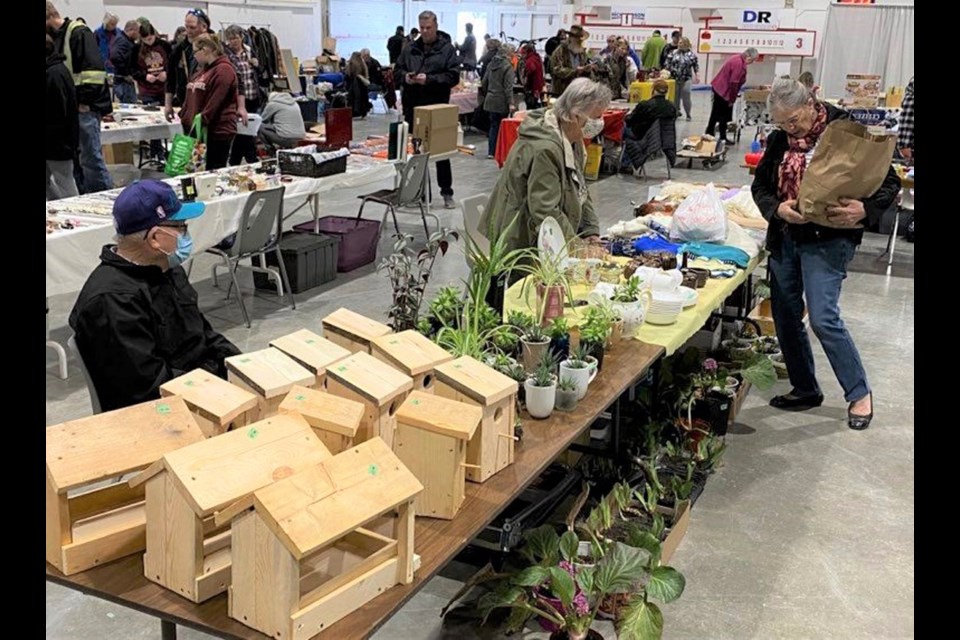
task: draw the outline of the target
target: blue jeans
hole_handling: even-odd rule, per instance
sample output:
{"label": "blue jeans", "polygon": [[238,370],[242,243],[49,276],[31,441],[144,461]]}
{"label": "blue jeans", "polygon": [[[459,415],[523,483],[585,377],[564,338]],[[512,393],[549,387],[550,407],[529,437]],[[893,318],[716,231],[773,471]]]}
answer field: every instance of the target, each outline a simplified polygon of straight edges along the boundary
{"label": "blue jeans", "polygon": [[124,82],[114,84],[114,99],[118,102],[124,104],[137,104],[137,94],[135,85],[131,83]]}
{"label": "blue jeans", "polygon": [[97,192],[114,188],[112,180],[107,170],[102,153],[100,138],[100,117],[95,111],[79,112],[79,152],[83,181],[82,193],[88,193]]}
{"label": "blue jeans", "polygon": [[494,156],[496,149],[498,136],[501,122],[506,116],[504,114],[488,112],[489,119],[488,140],[488,156]]}
{"label": "blue jeans", "polygon": [[821,343],[848,402],[859,400],[870,392],[865,371],[856,347],[840,315],[839,301],[842,281],[847,277],[846,269],[856,250],[856,245],[849,239],[837,238],[810,243],[796,244],[788,232],[784,237],[780,254],[769,258],[769,271],[772,295],[772,311],[780,346],[794,392],[800,396],[822,394],[816,378],[814,359],[808,335],[802,321],[805,295],[811,327]]}

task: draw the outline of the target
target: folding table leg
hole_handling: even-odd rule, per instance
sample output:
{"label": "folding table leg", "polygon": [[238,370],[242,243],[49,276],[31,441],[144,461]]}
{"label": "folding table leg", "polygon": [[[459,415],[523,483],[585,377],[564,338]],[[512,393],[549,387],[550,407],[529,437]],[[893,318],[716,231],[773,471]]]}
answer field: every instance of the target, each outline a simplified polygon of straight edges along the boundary
{"label": "folding table leg", "polygon": [[176,640],[177,636],[177,628],[175,623],[167,620],[161,620],[161,640]]}

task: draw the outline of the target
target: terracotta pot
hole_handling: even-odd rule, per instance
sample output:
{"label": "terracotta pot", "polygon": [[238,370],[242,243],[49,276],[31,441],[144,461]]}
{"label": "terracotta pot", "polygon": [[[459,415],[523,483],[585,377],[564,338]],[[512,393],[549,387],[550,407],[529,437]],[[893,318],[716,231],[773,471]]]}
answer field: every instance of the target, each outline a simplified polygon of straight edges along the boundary
{"label": "terracotta pot", "polygon": [[536,368],[542,358],[544,353],[549,349],[550,344],[549,340],[537,343],[529,342],[522,338],[521,340],[522,350],[522,363],[525,370],[529,372]]}
{"label": "terracotta pot", "polygon": [[[554,286],[547,288],[542,285],[537,285],[538,307],[544,309],[543,322],[544,326],[555,318],[564,316],[564,307],[563,303],[564,297],[564,288],[561,286]],[[544,307],[544,298],[546,298],[546,302]]]}

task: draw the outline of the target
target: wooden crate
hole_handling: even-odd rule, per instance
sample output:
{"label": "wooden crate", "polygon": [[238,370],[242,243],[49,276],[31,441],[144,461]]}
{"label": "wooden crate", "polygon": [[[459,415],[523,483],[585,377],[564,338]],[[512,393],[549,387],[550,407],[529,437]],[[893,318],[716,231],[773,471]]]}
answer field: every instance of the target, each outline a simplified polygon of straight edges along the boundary
{"label": "wooden crate", "polygon": [[396,368],[415,380],[413,389],[433,393],[435,367],[446,362],[452,361],[455,357],[417,331],[409,330],[376,338],[372,342],[372,355]]}
{"label": "wooden crate", "polygon": [[298,331],[270,342],[270,346],[278,349],[295,360],[300,365],[315,375],[316,381],[313,388],[321,391],[324,387],[326,367],[349,356],[352,352],[306,329]]}
{"label": "wooden crate", "polygon": [[362,403],[301,386],[295,386],[281,403],[280,413],[293,413],[302,416],[314,430],[314,432],[334,455],[354,446],[356,436],[365,413],[365,407]]}
{"label": "wooden crate", "polygon": [[196,369],[160,386],[161,397],[176,395],[183,399],[206,437],[216,436],[234,428],[242,427],[256,420],[259,412],[257,396],[203,369]]}
{"label": "wooden crate", "polygon": [[143,489],[132,489],[124,482],[117,482],[118,477],[146,468],[168,452],[204,440],[204,435],[184,401],[177,397],[169,397],[48,427],[46,432],[46,560],[66,575],[77,573],[144,549],[146,516]]}
{"label": "wooden crate", "polygon": [[147,578],[194,602],[202,602],[225,591],[231,580],[231,532],[228,525],[217,526],[214,521],[215,514],[258,489],[320,463],[332,456],[302,418],[293,414],[273,417],[167,454],[129,482],[131,488],[145,488],[147,520],[146,551],[143,561],[144,573]]}
{"label": "wooden crate", "polygon": [[466,479],[473,482],[482,482],[512,463],[514,459],[514,425],[518,387],[517,382],[467,355],[436,368],[435,394],[445,398],[479,406],[483,411],[483,417],[480,427],[468,443]]}
{"label": "wooden crate", "polygon": [[409,377],[366,353],[356,353],[327,369],[327,391],[334,395],[363,403],[365,407],[364,417],[356,437],[357,444],[379,436],[392,448],[396,426],[396,412],[413,386],[413,380]]}
{"label": "wooden crate", "polygon": [[323,335],[329,340],[353,353],[361,352],[371,354],[371,343],[374,339],[391,333],[390,327],[344,308],[341,308],[322,319]]}
{"label": "wooden crate", "polygon": [[[423,488],[383,441],[376,437],[311,468],[259,490],[217,516],[218,525],[232,520],[234,552],[233,580],[229,589],[228,614],[233,618],[278,640],[307,640],[395,585],[412,583],[414,568],[414,500]],[[391,536],[375,533],[363,525],[385,515],[393,516]]]}
{"label": "wooden crate", "polygon": [[465,477],[467,444],[475,433],[483,416],[481,408],[414,390],[397,412],[398,425],[394,448],[397,455],[423,485],[424,490],[416,499],[414,505],[416,515],[452,519],[458,512],[465,498]]}
{"label": "wooden crate", "polygon": [[270,347],[262,350],[230,357],[225,360],[229,382],[249,391],[258,396],[259,411],[256,419],[261,420],[277,414],[281,402],[294,385],[313,387],[315,383],[315,376],[291,358],[277,349]]}

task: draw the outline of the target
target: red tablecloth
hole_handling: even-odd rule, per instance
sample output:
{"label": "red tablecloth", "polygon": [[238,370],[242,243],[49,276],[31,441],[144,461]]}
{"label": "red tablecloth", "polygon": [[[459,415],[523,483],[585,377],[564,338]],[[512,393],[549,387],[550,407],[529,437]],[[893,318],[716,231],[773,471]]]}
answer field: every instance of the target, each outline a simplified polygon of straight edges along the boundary
{"label": "red tablecloth", "polygon": [[[517,139],[519,127],[522,119],[508,118],[501,121],[495,152],[495,159],[501,169],[510,150]],[[616,143],[622,142],[624,121],[628,112],[620,110],[608,110],[603,113],[604,124],[603,137]]]}

